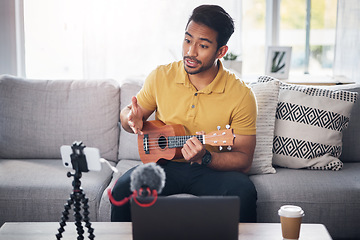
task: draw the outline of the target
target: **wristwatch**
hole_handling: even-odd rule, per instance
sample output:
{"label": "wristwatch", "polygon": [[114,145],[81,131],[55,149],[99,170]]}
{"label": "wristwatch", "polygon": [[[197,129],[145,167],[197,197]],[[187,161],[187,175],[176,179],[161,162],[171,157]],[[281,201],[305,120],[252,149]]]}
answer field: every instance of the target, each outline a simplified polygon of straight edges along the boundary
{"label": "wristwatch", "polygon": [[207,165],[211,163],[212,159],[212,157],[211,153],[207,150],[206,151],[203,157],[202,156],[202,161],[201,165],[207,166]]}

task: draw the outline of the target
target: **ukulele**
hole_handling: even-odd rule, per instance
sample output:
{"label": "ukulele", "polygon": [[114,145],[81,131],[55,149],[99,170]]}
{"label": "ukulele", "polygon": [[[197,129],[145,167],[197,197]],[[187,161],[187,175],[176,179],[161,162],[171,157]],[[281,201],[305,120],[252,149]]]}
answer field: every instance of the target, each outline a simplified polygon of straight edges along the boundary
{"label": "ukulele", "polygon": [[162,121],[156,120],[154,121],[148,121],[144,122],[142,131],[143,135],[138,134],[138,148],[141,161],[144,163],[156,162],[161,159],[171,160],[177,158],[182,158],[181,149],[187,140],[193,137],[198,138],[201,143],[213,146],[219,146],[221,151],[223,146],[229,146],[226,148],[230,151],[234,141],[233,131],[228,124],[225,130],[221,130],[218,126],[218,130],[204,135],[191,135],[185,136],[185,129],[181,124],[169,125],[165,125]]}

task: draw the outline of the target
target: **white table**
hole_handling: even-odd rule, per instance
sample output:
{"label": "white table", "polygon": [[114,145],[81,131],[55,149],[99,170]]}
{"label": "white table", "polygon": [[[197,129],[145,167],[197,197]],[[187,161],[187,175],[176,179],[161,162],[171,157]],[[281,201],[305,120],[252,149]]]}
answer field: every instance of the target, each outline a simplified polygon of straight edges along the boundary
{"label": "white table", "polygon": [[[10,222],[4,224],[0,229],[0,240],[43,240],[56,239],[55,235],[58,233],[59,223],[55,222]],[[280,223],[239,223],[239,239],[264,240],[278,240],[282,239],[281,227]],[[94,232],[96,240],[119,240],[132,239],[132,223],[126,223],[98,222],[93,222],[92,226],[95,230]],[[332,239],[324,225],[320,224],[301,224],[300,240],[330,240]],[[63,240],[72,240],[76,239],[77,235],[76,229],[74,223],[70,222],[65,227],[65,231],[63,234]],[[83,227],[87,234],[84,234],[85,239],[88,239],[87,228]]]}

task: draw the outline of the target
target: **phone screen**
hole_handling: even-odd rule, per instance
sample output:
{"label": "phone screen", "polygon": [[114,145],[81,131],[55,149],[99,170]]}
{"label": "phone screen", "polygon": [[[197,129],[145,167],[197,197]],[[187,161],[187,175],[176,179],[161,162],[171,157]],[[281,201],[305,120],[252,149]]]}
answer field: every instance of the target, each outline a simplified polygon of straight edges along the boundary
{"label": "phone screen", "polygon": [[[85,147],[83,151],[86,158],[87,164],[89,171],[100,171],[101,169],[100,154],[99,149],[95,148],[87,147]],[[71,146],[66,145],[62,145],[60,149],[62,158],[63,165],[68,168],[73,168],[70,155],[73,153]]]}

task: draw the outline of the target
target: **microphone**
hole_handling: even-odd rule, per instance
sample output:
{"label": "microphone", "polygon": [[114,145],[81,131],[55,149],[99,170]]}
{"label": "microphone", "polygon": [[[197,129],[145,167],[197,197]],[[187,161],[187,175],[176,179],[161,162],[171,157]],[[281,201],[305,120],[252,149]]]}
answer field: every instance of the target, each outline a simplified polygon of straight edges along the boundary
{"label": "microphone", "polygon": [[[113,205],[117,206],[121,206],[128,202],[132,197],[139,206],[146,207],[152,206],[156,202],[158,193],[162,193],[161,192],[165,184],[166,175],[163,169],[155,163],[148,163],[139,166],[131,173],[130,178],[130,190],[134,192],[128,197],[122,200],[118,201],[114,199],[111,192],[112,192],[110,188],[108,190],[108,195],[110,200]],[[137,198],[139,196],[144,200],[149,200],[154,198],[152,202],[148,203],[143,203],[139,202]]]}
{"label": "microphone", "polygon": [[[140,196],[145,197],[152,194],[150,193],[155,190],[155,191],[160,194],[165,184],[165,178],[166,178],[164,170],[159,166],[155,163],[148,163],[138,166],[132,173],[130,177],[131,179],[130,186],[130,190],[134,192],[138,192]],[[146,190],[146,192],[143,191]]]}

